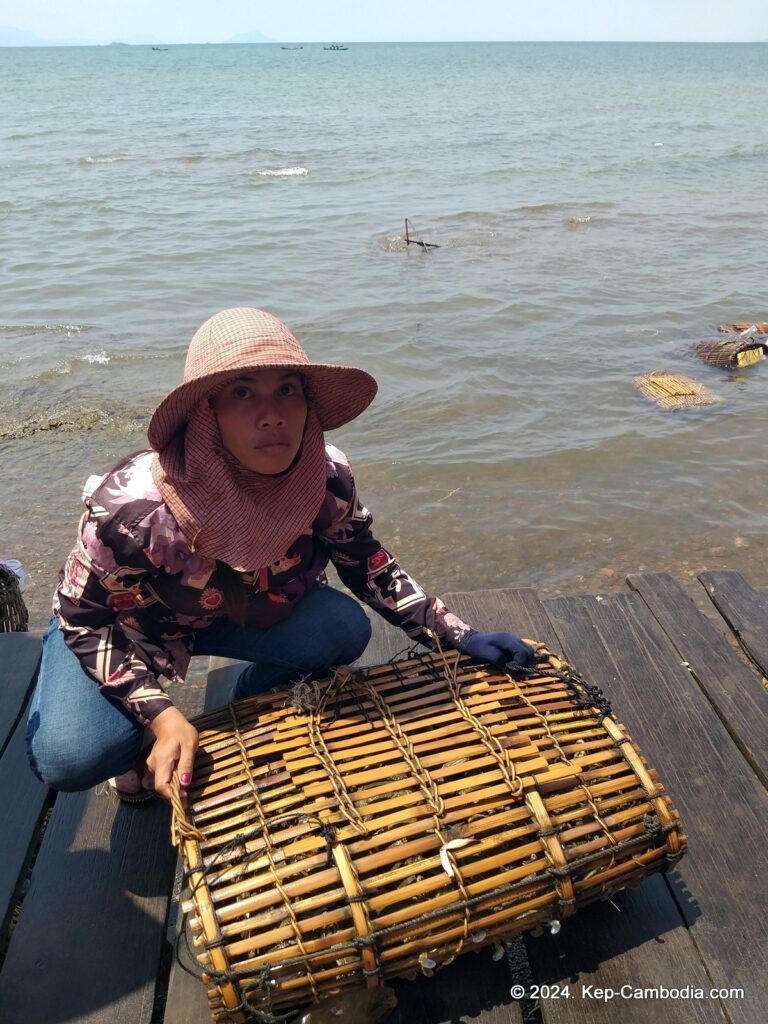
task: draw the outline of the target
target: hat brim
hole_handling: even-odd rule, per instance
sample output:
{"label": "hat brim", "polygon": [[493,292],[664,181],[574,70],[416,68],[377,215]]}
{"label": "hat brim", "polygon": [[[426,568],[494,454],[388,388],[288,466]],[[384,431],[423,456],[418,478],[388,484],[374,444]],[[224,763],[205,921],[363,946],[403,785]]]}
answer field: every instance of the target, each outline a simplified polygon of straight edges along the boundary
{"label": "hat brim", "polygon": [[151,448],[157,451],[162,450],[186,423],[193,409],[220,385],[245,373],[265,370],[284,370],[302,375],[306,380],[312,404],[323,430],[335,429],[353,420],[369,406],[376,394],[378,385],[372,376],[359,368],[328,364],[260,363],[250,368],[246,366],[221,371],[181,384],[167,395],[153,413],[148,428],[148,437]]}

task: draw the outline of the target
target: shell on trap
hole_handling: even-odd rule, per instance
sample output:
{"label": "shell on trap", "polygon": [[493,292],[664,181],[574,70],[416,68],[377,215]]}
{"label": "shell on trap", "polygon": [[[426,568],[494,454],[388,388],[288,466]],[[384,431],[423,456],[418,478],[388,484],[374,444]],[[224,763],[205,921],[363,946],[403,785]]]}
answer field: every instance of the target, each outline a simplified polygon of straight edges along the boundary
{"label": "shell on trap", "polygon": [[648,374],[639,376],[634,379],[634,385],[645,398],[665,409],[673,409],[718,404],[724,400],[703,385],[683,375],[670,373],[663,370],[657,370]]}

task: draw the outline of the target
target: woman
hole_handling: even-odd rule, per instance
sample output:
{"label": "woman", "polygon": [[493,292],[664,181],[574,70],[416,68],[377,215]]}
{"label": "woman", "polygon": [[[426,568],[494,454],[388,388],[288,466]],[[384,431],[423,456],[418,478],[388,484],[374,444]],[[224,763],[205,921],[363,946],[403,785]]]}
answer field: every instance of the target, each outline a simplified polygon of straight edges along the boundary
{"label": "woman", "polygon": [[482,660],[531,664],[532,650],[509,633],[477,633],[419,587],[371,534],[371,516],[358,500],[349,461],[322,434],[356,418],[373,401],[377,386],[371,375],[353,367],[312,364],[287,327],[267,312],[240,307],[217,313],[196,332],[189,347],[183,380],[157,407],[148,428],[151,450],[130,456],[105,476],[87,480],[77,543],[61,573],[28,722],[28,750],[34,773],[54,788],[76,792],[109,778],[121,799],[137,803],[156,792],[169,799],[172,773],[178,771],[183,800],[191,779],[198,734],[159,684],[159,676],[183,681],[192,654],[222,655],[250,662],[237,681],[234,697],[241,698],[360,657],[370,638],[369,621],[358,602],[323,584],[323,570],[330,560],[348,589],[416,641],[456,648]]}

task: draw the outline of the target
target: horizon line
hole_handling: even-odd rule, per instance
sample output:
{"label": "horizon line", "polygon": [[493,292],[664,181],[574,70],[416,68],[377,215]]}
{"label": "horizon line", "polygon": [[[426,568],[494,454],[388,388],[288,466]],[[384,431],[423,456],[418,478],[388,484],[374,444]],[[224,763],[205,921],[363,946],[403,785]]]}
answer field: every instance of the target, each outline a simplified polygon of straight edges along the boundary
{"label": "horizon line", "polygon": [[[495,44],[518,43],[589,44],[593,43],[622,44],[704,45],[765,44],[768,39],[727,39],[717,40],[683,39],[536,39],[470,39],[344,40],[344,45],[456,44],[472,43]],[[203,46],[216,45],[239,46],[268,46],[288,43],[306,45],[329,45],[333,40],[280,39],[256,41],[210,40],[191,42],[174,42],[160,39],[143,42],[125,42],[119,39],[106,42],[89,42],[43,41],[32,43],[0,43],[0,49],[43,48],[82,48],[119,46],[141,47],[161,44],[165,46]]]}

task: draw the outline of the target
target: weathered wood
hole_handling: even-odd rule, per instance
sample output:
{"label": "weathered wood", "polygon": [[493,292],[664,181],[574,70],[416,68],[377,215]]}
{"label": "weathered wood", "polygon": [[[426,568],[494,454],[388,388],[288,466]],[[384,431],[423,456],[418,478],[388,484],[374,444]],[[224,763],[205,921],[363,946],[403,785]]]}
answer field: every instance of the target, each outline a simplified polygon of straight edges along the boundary
{"label": "weathered wood", "polygon": [[522,1017],[519,1005],[510,995],[510,982],[508,972],[501,963],[493,963],[489,950],[485,949],[478,954],[468,953],[459,957],[454,963],[442,969],[432,978],[419,977],[413,981],[396,981],[392,984],[398,999],[398,1005],[385,1019],[384,1024],[450,1024],[457,1021],[470,1021],[474,1024],[521,1024]]}
{"label": "weathered wood", "polygon": [[748,584],[740,573],[732,571],[711,571],[699,574],[699,578],[713,602],[737,636],[746,652],[764,674],[768,676],[768,601]]}
{"label": "weathered wood", "polygon": [[[768,994],[766,955],[768,932],[763,883],[768,867],[765,826],[768,810],[768,795],[734,744],[714,710],[679,658],[638,594],[620,594],[603,600],[557,599],[544,604],[568,650],[579,650],[576,667],[611,697],[618,718],[624,722],[651,766],[658,770],[689,835],[689,849],[675,873],[665,878],[676,898],[713,987],[743,987],[744,996],[723,999],[719,1002],[732,1024],[756,1024],[763,1020]],[[690,982],[688,976],[679,979],[680,985]],[[663,1003],[665,1015],[672,1004]],[[622,1018],[628,1006],[622,1002]]]}
{"label": "weathered wood", "polygon": [[0,1021],[93,1024],[148,1024],[151,1017],[175,855],[169,843],[169,807],[159,800],[139,807],[116,807],[110,795],[90,793],[59,794],[33,871],[31,884],[0,977]]}
{"label": "weathered wood", "polygon": [[[539,999],[545,1023],[576,1022],[581,1024],[644,1024],[656,1018],[670,1024],[708,1023],[723,1024],[724,1016],[718,1002],[705,999],[662,1000],[658,997],[643,999],[622,998],[619,994],[626,985],[632,989],[677,988],[690,984],[708,991],[711,985],[664,878],[656,875],[644,880],[638,890],[615,895],[609,902],[594,904],[567,921],[556,936],[527,937],[526,946],[535,983],[551,987],[549,997]],[[617,992],[614,999],[606,1000],[595,994],[595,988]],[[566,987],[569,996],[555,994]]]}
{"label": "weathered wood", "polygon": [[5,947],[5,939],[18,885],[27,867],[47,804],[48,789],[33,775],[27,760],[25,739],[26,723],[22,716],[0,759],[0,955]]}
{"label": "weathered wood", "polygon": [[764,784],[768,787],[768,692],[762,684],[759,675],[740,661],[724,637],[700,611],[678,583],[667,573],[630,575],[627,579],[629,586],[641,595],[681,658],[685,662],[721,718],[728,731]]}
{"label": "weathered wood", "polygon": [[27,863],[44,809],[48,789],[32,775],[27,759],[25,738],[27,701],[32,689],[40,656],[41,642],[38,636],[27,633],[0,633],[0,661],[3,665],[0,689],[0,952],[4,949],[9,919],[14,906],[16,889]]}
{"label": "weathered wood", "polygon": [[[545,1000],[542,1013],[546,1022],[594,1022],[616,1020],[616,1002],[602,1002],[581,987],[590,985],[618,991],[627,983],[634,988],[679,987],[683,978],[689,983],[708,988],[708,979],[671,892],[660,875],[644,880],[639,889],[616,894],[608,903],[591,906],[566,922],[558,936],[525,940],[535,981],[544,984],[570,982],[571,999]],[[573,667],[590,681],[609,690],[605,679],[596,674],[596,665],[605,665],[608,658],[590,619],[573,614],[581,605],[580,599],[559,599],[543,602],[563,640],[566,655]],[[720,1007],[703,1001],[692,1010],[688,1002],[664,1003],[664,1017],[671,1021],[722,1021]],[[649,1015],[649,1002],[620,1000],[622,1024],[644,1024]],[[626,718],[619,707],[616,717],[626,722]],[[583,599],[584,606],[596,599]]]}
{"label": "weathered wood", "polygon": [[41,640],[38,635],[31,633],[0,633],[0,640],[0,716],[0,752],[4,748],[13,733],[17,723],[24,714],[27,700],[33,688],[41,653]]}
{"label": "weathered wood", "polygon": [[471,626],[491,631],[506,631],[526,639],[545,643],[553,654],[562,655],[560,641],[535,591],[527,587],[514,590],[489,590],[457,594],[446,594],[445,603]]}
{"label": "weathered wood", "polygon": [[[546,1021],[607,1020],[612,1010],[597,999],[581,998],[581,984],[597,983],[618,989],[629,980],[640,987],[672,982],[681,977],[683,968],[704,983],[706,979],[673,899],[661,878],[647,879],[638,891],[623,893],[610,904],[587,908],[565,923],[558,936],[545,935],[537,939],[526,935],[525,942],[533,982],[542,985],[564,984],[577,975],[579,980],[570,986],[571,998],[541,1000],[542,1015]],[[563,647],[541,602],[533,590],[495,591],[445,597],[451,607],[473,625],[477,622],[490,629],[510,629],[546,643],[550,650],[563,654]],[[628,1024],[646,1024],[648,1004],[632,1003],[622,1007],[622,1019]],[[672,1021],[702,1020],[719,1021],[721,1016],[706,1008],[697,1018],[681,1007],[668,1018]],[[579,665],[580,648],[572,642],[566,652]]]}

